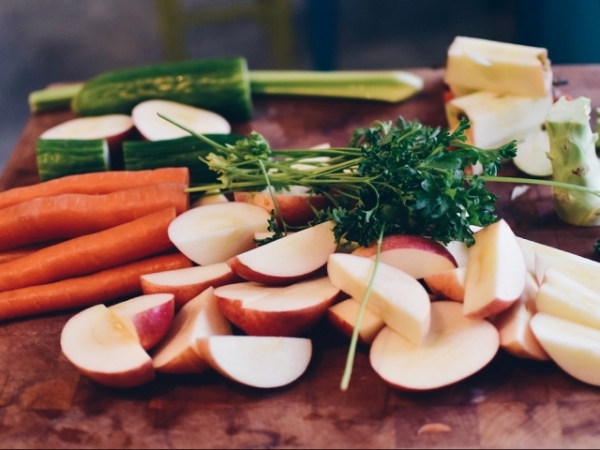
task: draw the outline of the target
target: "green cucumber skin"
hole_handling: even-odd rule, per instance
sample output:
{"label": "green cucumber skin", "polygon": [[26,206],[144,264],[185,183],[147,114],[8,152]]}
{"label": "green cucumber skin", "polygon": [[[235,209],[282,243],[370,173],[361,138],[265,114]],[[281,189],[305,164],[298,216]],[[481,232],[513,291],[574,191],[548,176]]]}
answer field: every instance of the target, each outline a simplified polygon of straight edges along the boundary
{"label": "green cucumber skin", "polygon": [[108,171],[110,163],[108,154],[108,146],[106,140],[40,139],[38,139],[36,146],[36,157],[39,177],[41,181],[45,181],[63,176],[86,173]]}
{"label": "green cucumber skin", "polygon": [[[166,167],[188,167],[190,172],[190,185],[206,183],[211,183],[217,180],[217,173],[211,170],[200,160],[199,156],[205,157],[210,153],[215,151],[213,147],[192,136],[188,136],[176,139],[160,141],[124,141],[123,146],[123,151],[125,170],[142,170]],[[233,144],[245,136],[233,134],[207,134],[206,137],[222,145]]]}
{"label": "green cucumber skin", "polygon": [[91,116],[120,113],[130,114],[134,106],[145,100],[161,99],[174,101],[213,111],[234,122],[249,120],[252,115],[252,107],[249,75],[245,58],[222,58],[209,60],[176,62],[107,72],[97,76],[88,81],[71,102],[71,108],[74,113],[81,116]]}

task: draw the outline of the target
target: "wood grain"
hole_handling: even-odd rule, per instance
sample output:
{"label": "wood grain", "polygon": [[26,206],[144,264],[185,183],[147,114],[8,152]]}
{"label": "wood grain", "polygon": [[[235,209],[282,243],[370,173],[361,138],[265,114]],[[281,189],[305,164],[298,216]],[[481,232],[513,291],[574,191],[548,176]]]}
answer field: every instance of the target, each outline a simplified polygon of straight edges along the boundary
{"label": "wood grain", "polygon": [[[575,381],[551,363],[523,361],[501,352],[485,369],[460,383],[434,392],[407,393],[390,390],[370,369],[367,349],[359,349],[349,391],[338,390],[348,342],[323,321],[309,334],[315,345],[313,360],[304,376],[292,385],[267,391],[236,385],[211,372],[196,376],[159,376],[152,384],[128,391],[104,388],[79,375],[60,354],[59,334],[70,313],[64,313],[0,323],[0,446],[47,448],[115,447],[206,448],[449,448],[545,448],[549,447],[588,448],[600,447],[600,390]],[[442,69],[415,69],[426,81],[424,91],[410,101],[397,105],[326,99],[255,98],[255,118],[251,122],[234,125],[234,132],[246,133],[253,130],[263,133],[276,148],[301,148],[323,143],[346,145],[352,129],[377,120],[390,120],[400,115],[432,125],[445,125],[442,97]],[[510,201],[511,185],[489,184],[500,197],[497,207],[498,215],[506,219],[518,235],[595,259],[591,246],[600,236],[600,228],[577,228],[560,222],[554,214],[548,188],[531,188],[515,201]],[[69,112],[36,115],[29,120],[0,180],[0,190],[36,183],[35,141],[43,131],[72,117]],[[600,66],[565,66],[554,69],[557,76],[570,79],[564,90],[575,96],[590,96],[593,108],[600,105]],[[418,432],[428,423],[448,426],[448,432]],[[517,173],[509,164],[504,173]]]}

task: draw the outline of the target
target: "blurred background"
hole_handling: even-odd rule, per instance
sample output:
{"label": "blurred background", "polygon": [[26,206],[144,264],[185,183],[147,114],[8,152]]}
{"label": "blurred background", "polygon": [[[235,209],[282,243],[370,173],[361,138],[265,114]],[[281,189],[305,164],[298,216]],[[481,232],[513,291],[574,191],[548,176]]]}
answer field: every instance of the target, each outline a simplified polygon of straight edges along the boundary
{"label": "blurred background", "polygon": [[475,37],[547,47],[553,64],[600,63],[600,0],[459,0],[453,1],[421,0],[1,0],[0,8],[0,170],[4,166],[29,116],[27,95],[52,83],[85,80],[103,71],[182,58],[205,58],[225,56],[245,56],[251,69],[287,68],[325,70],[382,69],[439,66],[444,65],[447,48],[456,35]]}

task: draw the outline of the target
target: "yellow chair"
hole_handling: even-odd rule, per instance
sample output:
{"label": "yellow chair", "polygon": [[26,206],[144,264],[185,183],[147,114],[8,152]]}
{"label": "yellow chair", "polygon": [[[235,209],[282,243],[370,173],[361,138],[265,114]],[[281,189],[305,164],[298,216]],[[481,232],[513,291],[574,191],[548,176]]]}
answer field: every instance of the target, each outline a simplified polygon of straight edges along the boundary
{"label": "yellow chair", "polygon": [[293,47],[291,6],[289,0],[253,0],[220,6],[214,6],[190,10],[183,9],[180,0],[155,0],[155,5],[158,17],[160,34],[163,41],[164,51],[168,60],[181,60],[186,58],[185,33],[188,29],[204,25],[253,18],[260,23],[272,47],[273,61],[276,69],[286,69],[293,68],[295,61]]}

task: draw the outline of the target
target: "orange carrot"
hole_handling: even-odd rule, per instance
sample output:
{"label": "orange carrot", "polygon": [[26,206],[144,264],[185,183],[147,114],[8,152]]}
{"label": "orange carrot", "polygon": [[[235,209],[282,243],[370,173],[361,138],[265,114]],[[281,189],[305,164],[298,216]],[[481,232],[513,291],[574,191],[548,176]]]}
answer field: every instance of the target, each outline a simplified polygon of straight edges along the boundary
{"label": "orange carrot", "polygon": [[50,242],[45,242],[28,245],[0,252],[0,264],[20,258],[26,256],[35,252],[41,249],[55,244],[60,241],[52,241]]}
{"label": "orange carrot", "polygon": [[33,243],[56,239],[67,239],[104,230],[136,219],[157,211],[174,206],[178,215],[187,210],[189,204],[188,195],[185,191],[186,185],[179,183],[163,183],[119,191],[108,194],[100,195],[76,194],[65,194],[49,197],[42,197],[26,201],[0,210],[0,250],[5,250]]}
{"label": "orange carrot", "polygon": [[184,183],[189,186],[189,169],[182,167],[176,168],[164,168],[152,170],[136,171],[111,171],[72,175],[29,186],[14,188],[0,193],[0,209],[28,200],[39,197],[45,197],[69,193],[96,194],[105,194],[116,191],[166,182]]}
{"label": "orange carrot", "polygon": [[106,303],[129,296],[141,294],[141,286],[140,277],[145,274],[188,267],[193,264],[183,255],[178,253],[168,255],[152,257],[82,277],[68,279],[49,284],[29,287],[0,293],[0,320],[3,320],[54,311],[80,309],[102,303]]}
{"label": "orange carrot", "polygon": [[168,226],[176,216],[175,208],[172,207],[106,230],[76,238],[47,247],[29,255],[0,265],[0,292],[31,286],[50,283],[64,279],[85,275],[121,265],[173,248],[168,236]]}

